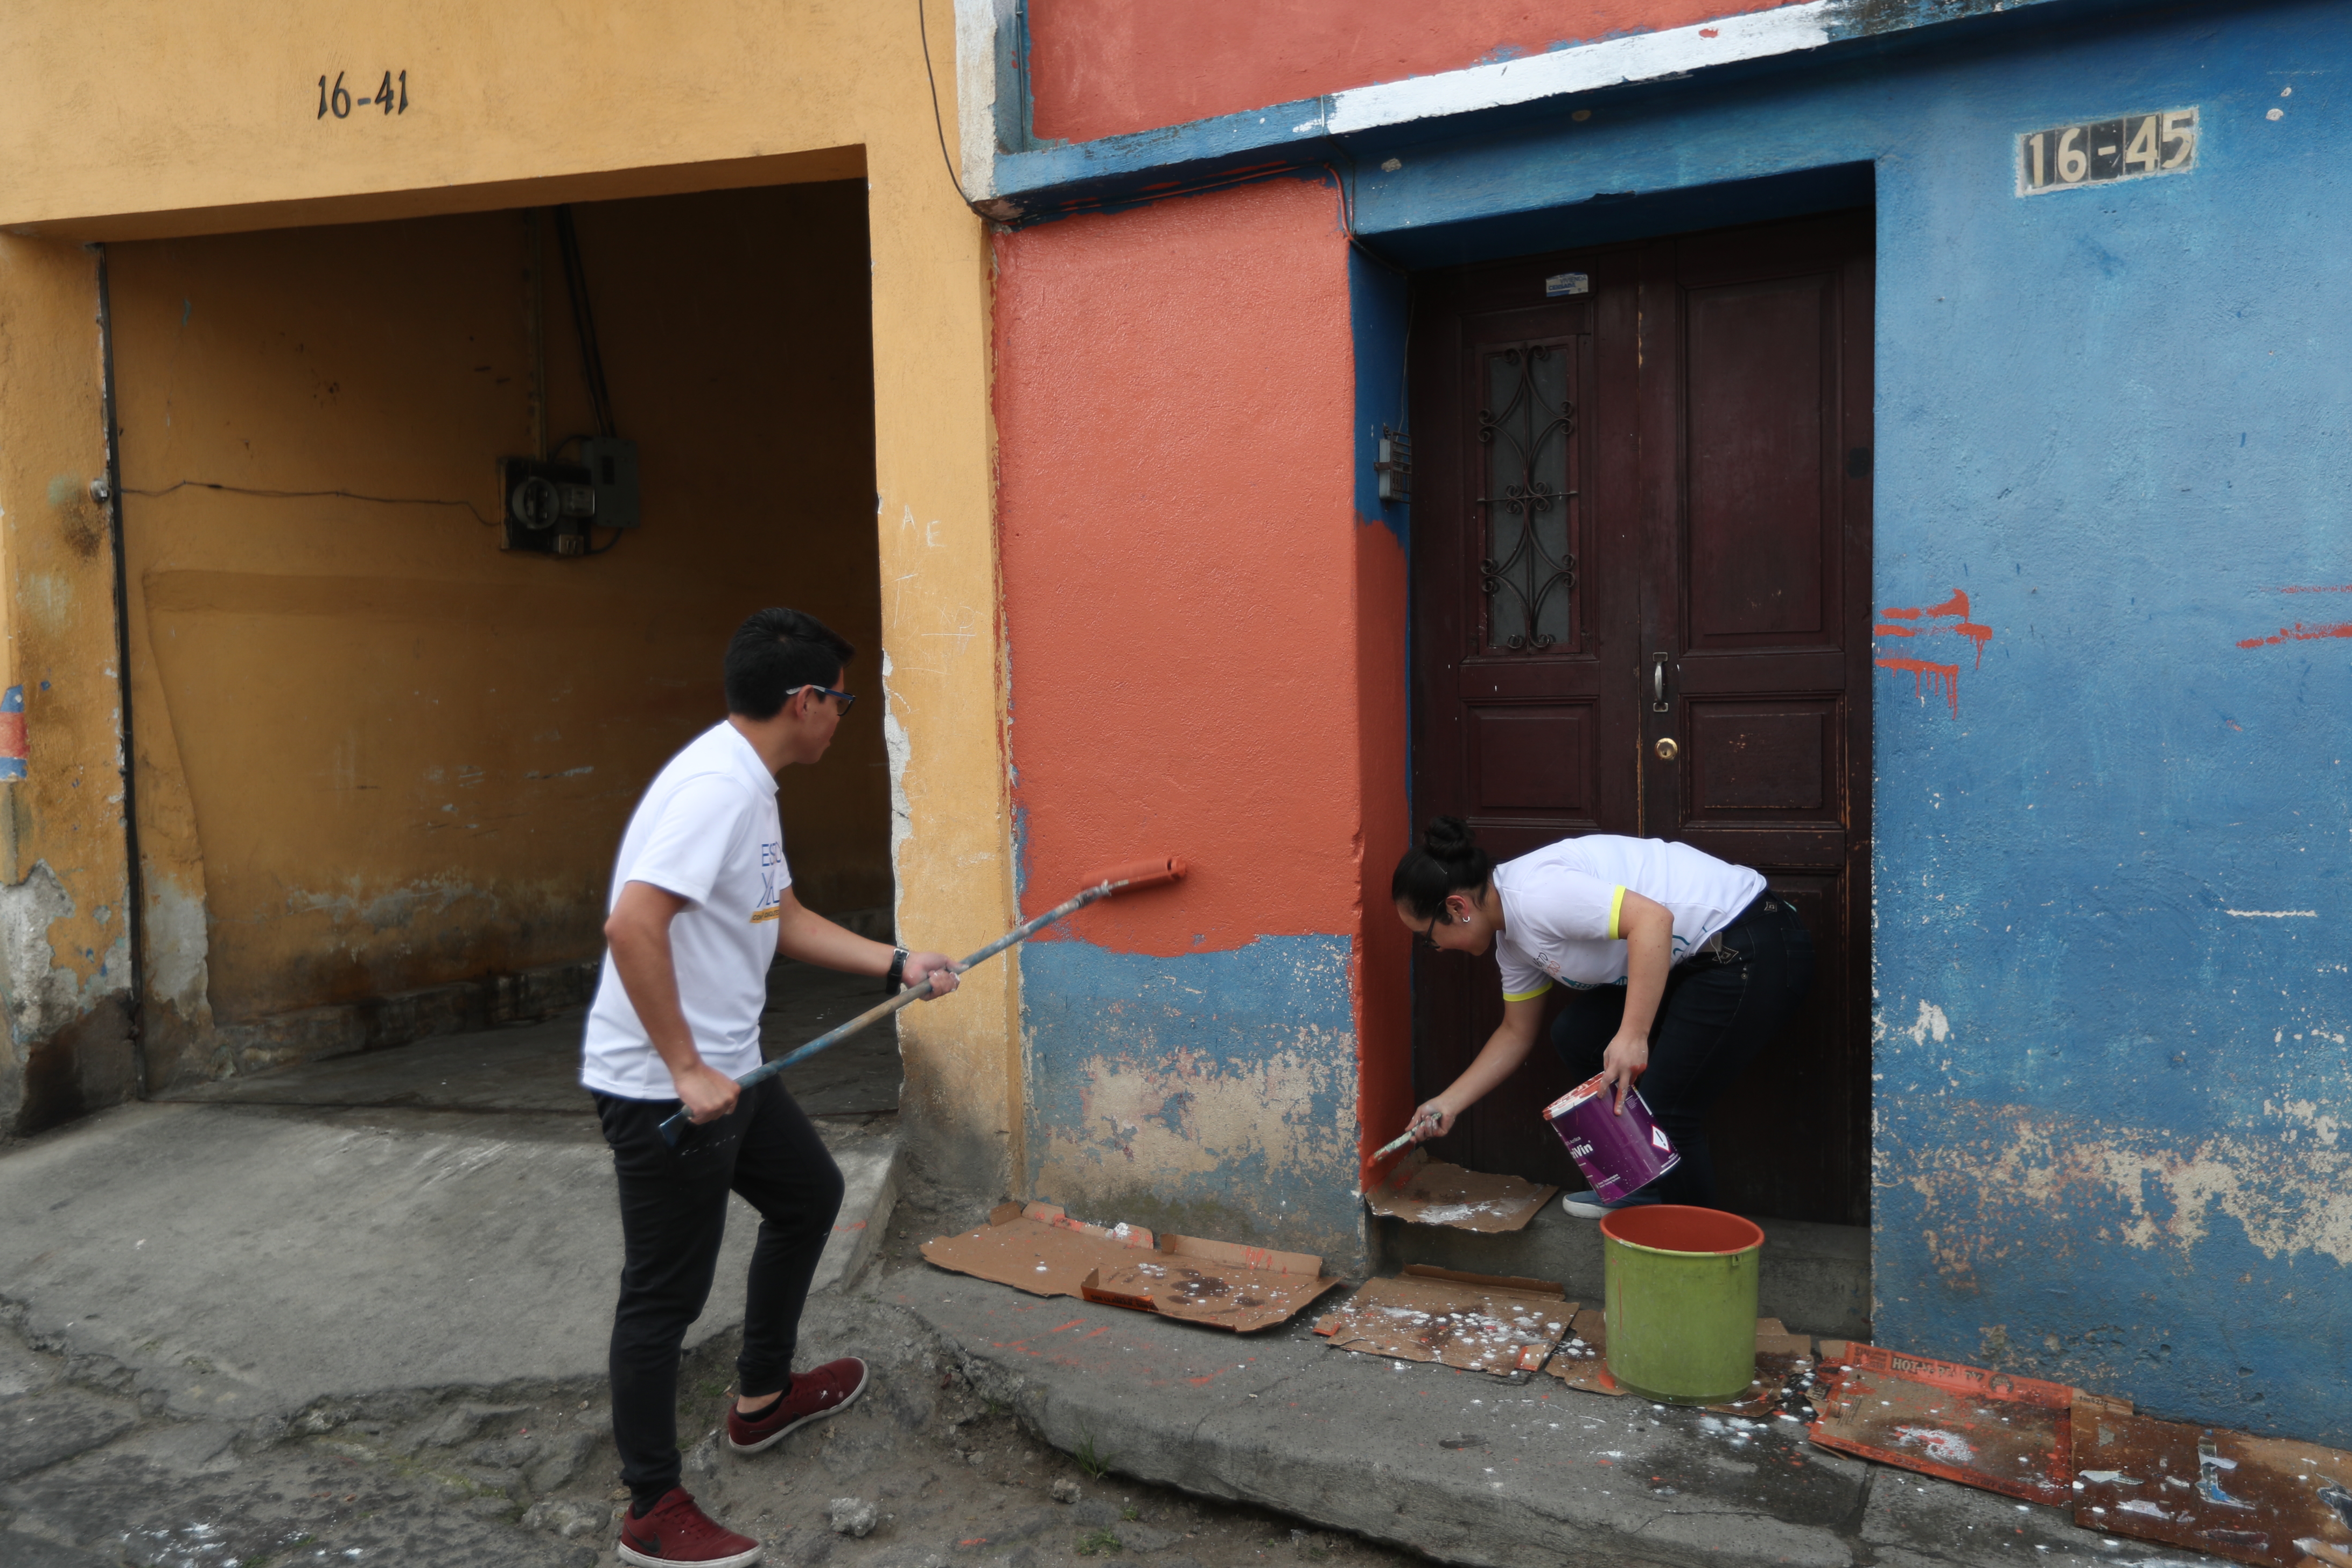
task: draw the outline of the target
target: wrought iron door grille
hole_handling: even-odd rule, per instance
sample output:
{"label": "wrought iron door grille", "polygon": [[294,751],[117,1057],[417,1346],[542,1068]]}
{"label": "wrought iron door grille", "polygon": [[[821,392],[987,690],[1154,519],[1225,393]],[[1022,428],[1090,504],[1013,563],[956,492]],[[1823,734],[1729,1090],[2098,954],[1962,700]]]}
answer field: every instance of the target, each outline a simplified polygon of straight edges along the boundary
{"label": "wrought iron door grille", "polygon": [[1487,405],[1479,411],[1479,439],[1486,449],[1485,494],[1479,497],[1486,553],[1480,563],[1487,647],[1532,652],[1551,647],[1569,636],[1577,561],[1571,548],[1570,450],[1575,426],[1575,405],[1568,398],[1568,359],[1560,345],[1536,343],[1513,346],[1487,355],[1484,368]]}

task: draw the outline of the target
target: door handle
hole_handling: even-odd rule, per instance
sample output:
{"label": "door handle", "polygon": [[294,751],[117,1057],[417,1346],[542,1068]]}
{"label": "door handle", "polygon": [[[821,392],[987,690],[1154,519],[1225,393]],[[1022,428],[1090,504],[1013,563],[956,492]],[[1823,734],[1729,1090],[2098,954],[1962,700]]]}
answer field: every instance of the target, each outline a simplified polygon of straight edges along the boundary
{"label": "door handle", "polygon": [[1658,713],[1670,712],[1671,706],[1667,699],[1667,669],[1670,655],[1664,652],[1654,654],[1654,670],[1652,711]]}

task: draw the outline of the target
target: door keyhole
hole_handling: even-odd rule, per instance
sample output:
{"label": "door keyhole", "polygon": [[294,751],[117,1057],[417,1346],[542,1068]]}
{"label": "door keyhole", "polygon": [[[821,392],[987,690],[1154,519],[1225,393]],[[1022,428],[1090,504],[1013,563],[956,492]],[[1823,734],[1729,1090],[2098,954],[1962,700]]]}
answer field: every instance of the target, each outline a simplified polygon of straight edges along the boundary
{"label": "door keyhole", "polygon": [[1662,737],[1655,742],[1654,751],[1658,759],[1664,762],[1672,762],[1677,757],[1679,749],[1676,741],[1670,737]]}

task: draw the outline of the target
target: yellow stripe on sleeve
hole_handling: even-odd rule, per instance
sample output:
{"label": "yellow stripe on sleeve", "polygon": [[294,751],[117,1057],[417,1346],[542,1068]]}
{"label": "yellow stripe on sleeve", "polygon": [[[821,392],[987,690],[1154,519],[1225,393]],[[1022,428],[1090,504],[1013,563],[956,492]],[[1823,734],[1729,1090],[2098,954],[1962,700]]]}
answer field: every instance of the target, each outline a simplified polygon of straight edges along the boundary
{"label": "yellow stripe on sleeve", "polygon": [[1627,889],[1621,884],[1613,889],[1607,931],[1607,941],[1622,940],[1621,920],[1622,904]]}
{"label": "yellow stripe on sleeve", "polygon": [[1507,992],[1503,995],[1507,1003],[1515,1003],[1531,999],[1543,994],[1552,988],[1552,982],[1547,978],[1542,984],[1534,990],[1517,994]]}

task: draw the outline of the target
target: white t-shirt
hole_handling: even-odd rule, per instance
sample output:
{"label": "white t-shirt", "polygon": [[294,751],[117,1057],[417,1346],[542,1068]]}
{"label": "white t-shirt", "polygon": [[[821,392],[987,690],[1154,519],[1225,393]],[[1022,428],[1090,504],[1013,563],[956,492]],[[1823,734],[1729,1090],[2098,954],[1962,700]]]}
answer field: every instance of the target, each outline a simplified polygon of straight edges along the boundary
{"label": "white t-shirt", "polygon": [[[670,924],[669,937],[683,1012],[704,1062],[719,1072],[737,1078],[761,1063],[759,1034],[782,889],[790,885],[773,778],[748,740],[724,721],[687,745],[655,778],[629,821],[614,873],[607,911],[630,880],[648,883],[689,901]],[[593,1090],[631,1099],[656,1100],[677,1099],[671,1077],[638,1018],[607,951],[585,1030],[582,1082]]]}
{"label": "white t-shirt", "polygon": [[1579,989],[1626,983],[1627,949],[1618,922],[1624,895],[1629,889],[1664,906],[1673,916],[1672,961],[1678,963],[1733,921],[1766,887],[1765,878],[1755,870],[1724,862],[1684,844],[1617,836],[1594,835],[1562,840],[1496,867],[1493,877],[1506,927],[1495,943],[1507,1001],[1519,1001],[1541,994],[1556,981]]}

